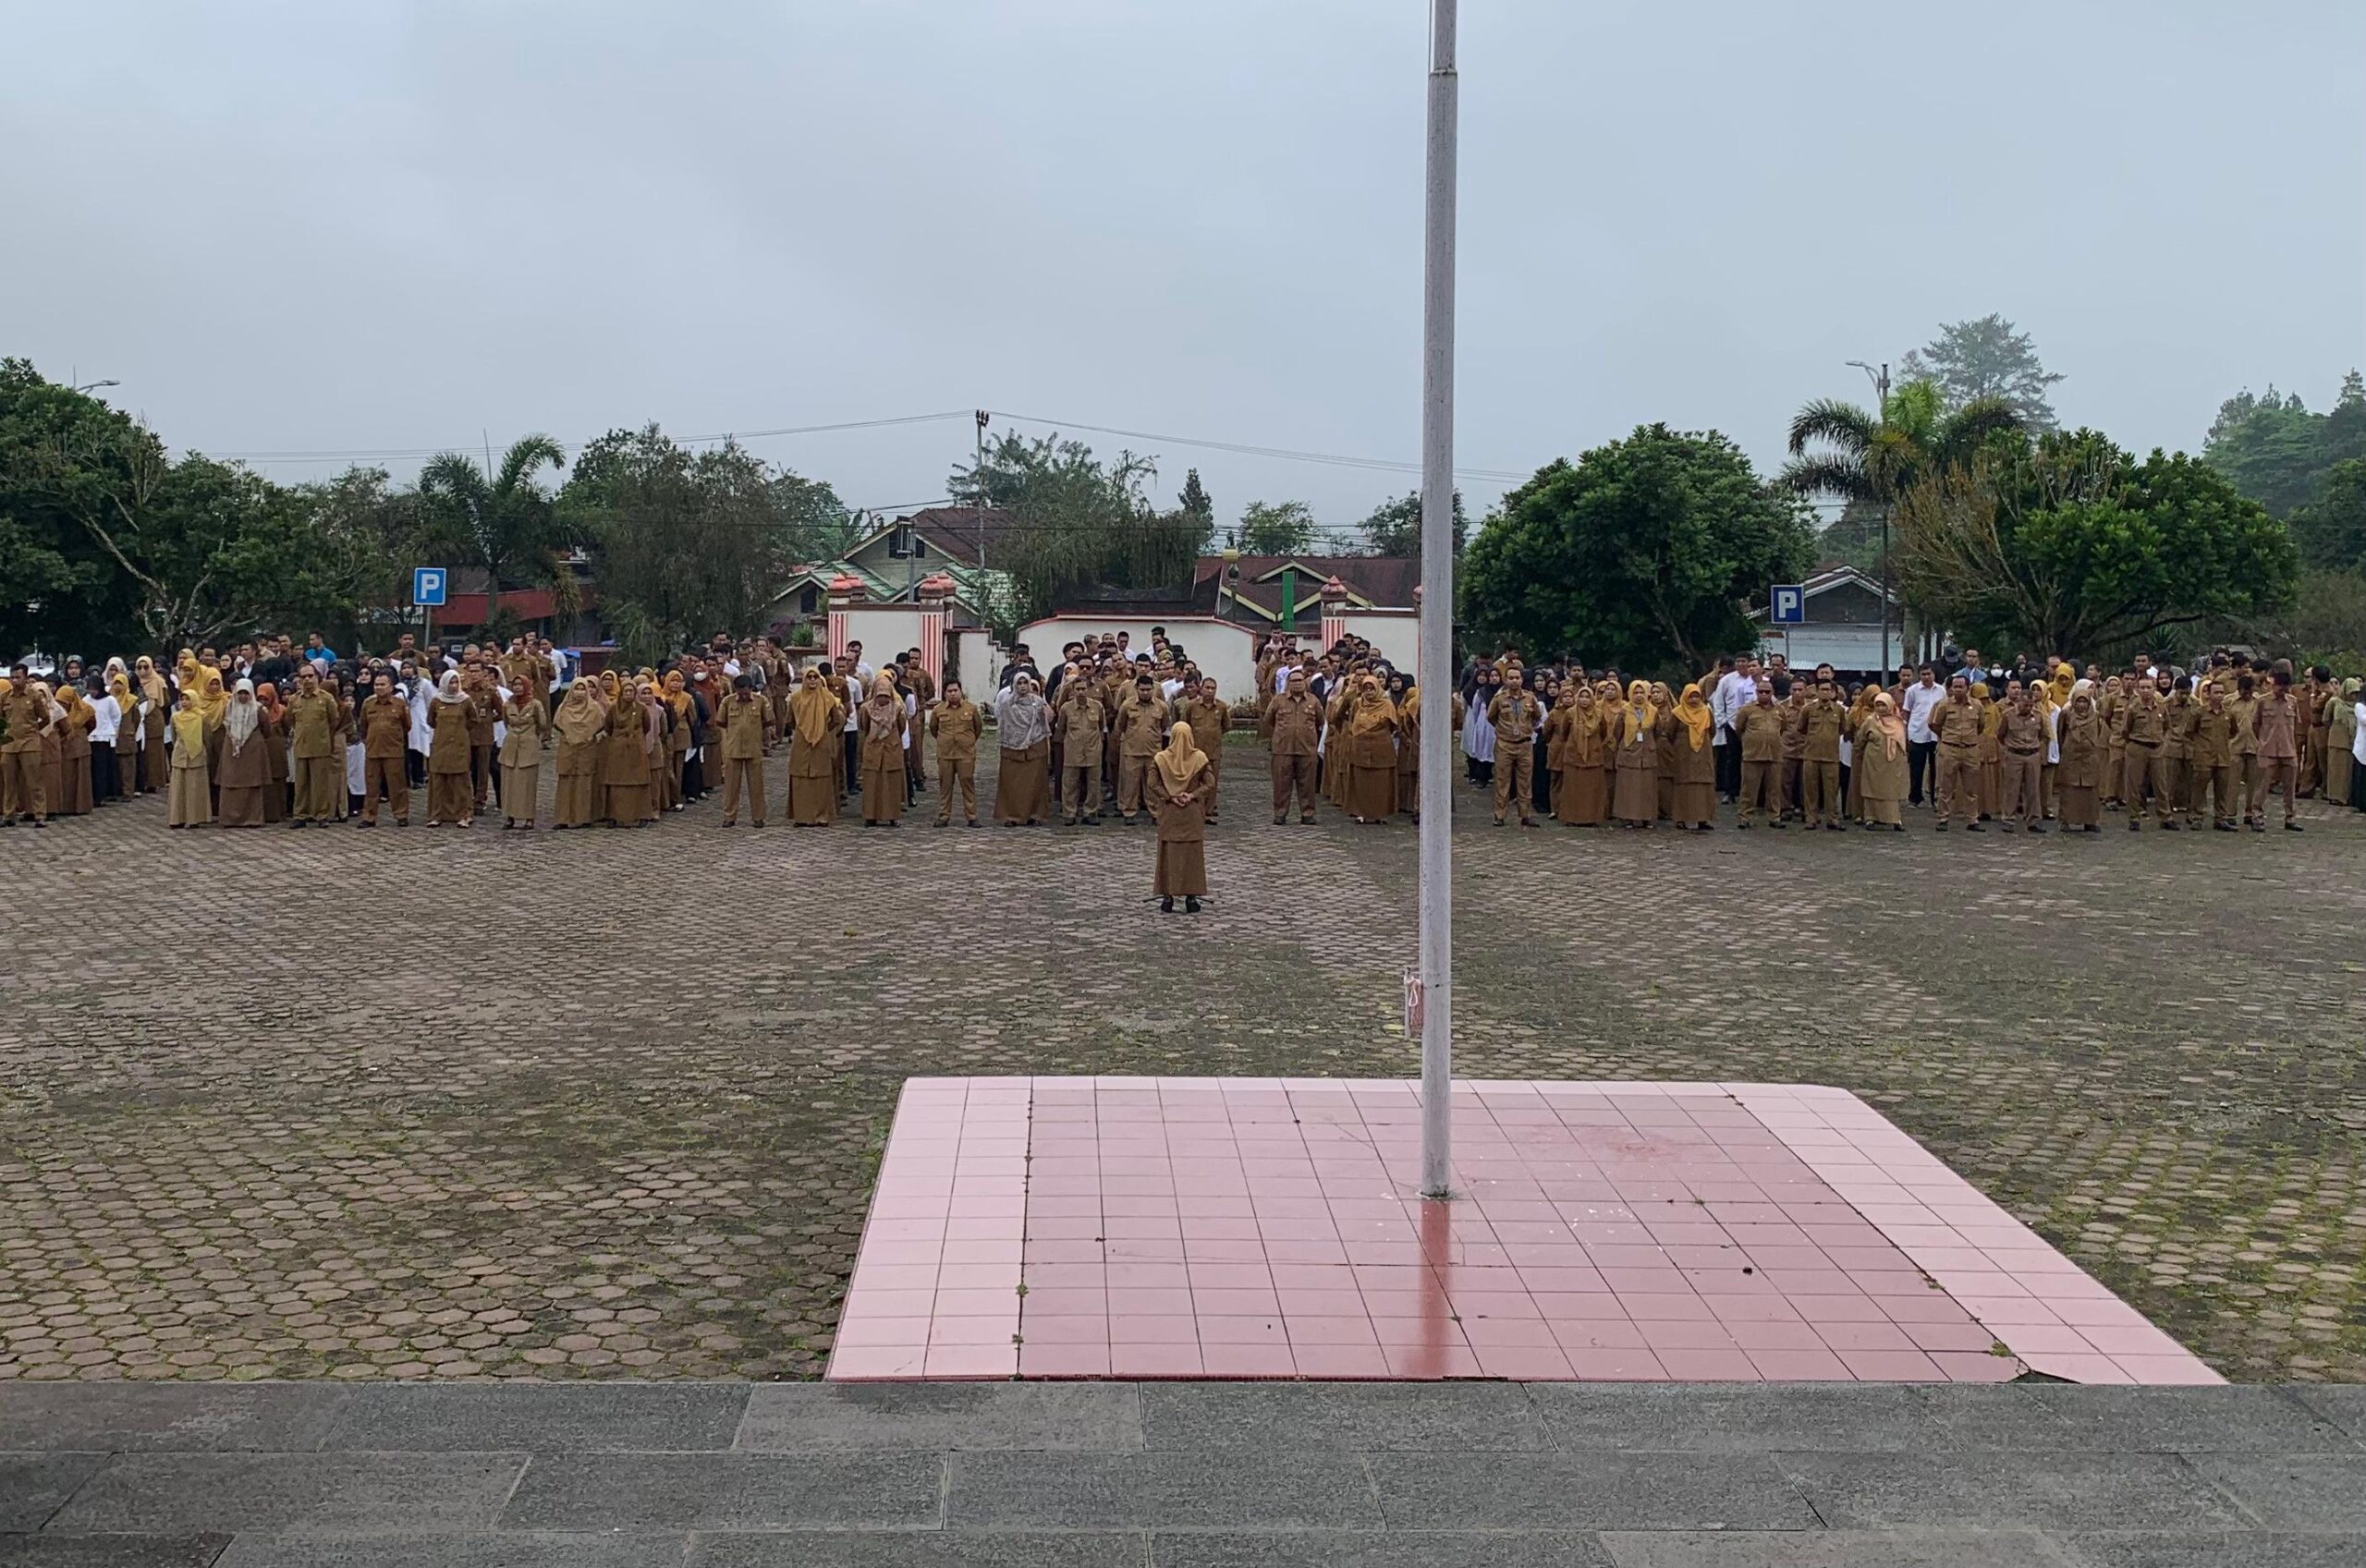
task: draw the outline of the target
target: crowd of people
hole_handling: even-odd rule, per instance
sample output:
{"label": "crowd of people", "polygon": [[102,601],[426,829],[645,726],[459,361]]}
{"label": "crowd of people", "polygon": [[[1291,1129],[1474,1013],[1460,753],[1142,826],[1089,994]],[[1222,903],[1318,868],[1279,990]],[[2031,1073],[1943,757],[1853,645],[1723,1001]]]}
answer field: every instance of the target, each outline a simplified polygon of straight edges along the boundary
{"label": "crowd of people", "polygon": [[[556,829],[643,829],[717,792],[724,826],[766,826],[770,761],[786,760],[781,811],[792,827],[896,828],[933,786],[937,827],[981,827],[980,748],[997,748],[992,818],[1005,828],[1147,822],[1158,827],[1157,896],[1193,910],[1205,893],[1204,828],[1217,820],[1226,733],[1253,727],[1264,743],[1274,823],[1314,822],[1320,800],[1360,824],[1419,818],[1422,694],[1409,673],[1352,636],[1319,650],[1277,635],[1258,650],[1254,690],[1235,700],[1158,628],[1141,650],[1123,631],[1067,643],[1047,675],[1023,644],[982,701],[908,649],[873,667],[856,642],[832,659],[766,638],[718,638],[658,667],[583,674],[544,638],[421,650],[407,633],[384,655],[342,659],[318,637],[183,650],[164,666],[145,655],[37,681],[21,663],[0,685],[0,825],[87,815],[147,794],[164,796],[169,828],[409,824],[465,828],[497,813],[506,831],[539,826],[546,758]],[[1904,830],[1904,810],[1929,805],[1938,829],[2097,832],[2107,810],[2140,827],[2265,830],[2272,806],[2298,832],[2297,800],[2311,796],[2366,810],[2366,711],[2358,681],[2220,650],[2189,673],[2140,655],[2116,673],[2067,662],[1905,666],[1891,685],[1729,658],[1682,688],[1563,662],[1531,667],[1511,648],[1470,662],[1446,706],[1472,784],[1490,793],[1494,823],[1708,831],[1729,805],[1738,827]]]}

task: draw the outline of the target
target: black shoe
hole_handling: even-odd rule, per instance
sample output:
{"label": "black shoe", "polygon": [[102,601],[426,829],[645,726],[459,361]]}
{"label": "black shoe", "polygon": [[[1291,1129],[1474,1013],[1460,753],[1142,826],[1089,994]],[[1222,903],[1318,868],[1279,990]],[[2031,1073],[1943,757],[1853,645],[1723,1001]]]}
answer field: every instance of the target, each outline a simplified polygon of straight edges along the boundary
{"label": "black shoe", "polygon": [[2041,824],[2033,822],[2027,825],[2026,831],[2031,833],[2039,834],[2043,834],[2047,830]]}
{"label": "black shoe", "polygon": [[2231,833],[2238,831],[2235,825],[2228,821],[2217,821],[2213,824],[2214,831]]}
{"label": "black shoe", "polygon": [[1967,824],[1967,831],[1973,833],[1985,833],[1985,827],[1982,820],[1976,820]]}
{"label": "black shoe", "polygon": [[1200,913],[1201,907],[1198,897],[1187,896],[1185,902],[1185,913],[1189,914],[1195,914]]}
{"label": "black shoe", "polygon": [[1747,820],[1740,820],[1736,824],[1738,831],[1750,831],[1754,824]]}
{"label": "black shoe", "polygon": [[2162,821],[2161,826],[2163,831],[2181,831],[2180,824],[2173,819]]}
{"label": "black shoe", "polygon": [[2302,826],[2297,820],[2287,819],[2283,825],[2285,831],[2299,832],[2303,831]]}
{"label": "black shoe", "polygon": [[1935,831],[1942,832],[1945,832],[1949,831],[1949,823],[1942,821],[1935,824]]}
{"label": "black shoe", "polygon": [[2140,822],[2132,819],[2128,823],[2128,830],[2131,832],[2137,832],[2140,831]]}
{"label": "black shoe", "polygon": [[1162,897],[1160,901],[1160,912],[1170,914],[1176,911],[1173,897]]}

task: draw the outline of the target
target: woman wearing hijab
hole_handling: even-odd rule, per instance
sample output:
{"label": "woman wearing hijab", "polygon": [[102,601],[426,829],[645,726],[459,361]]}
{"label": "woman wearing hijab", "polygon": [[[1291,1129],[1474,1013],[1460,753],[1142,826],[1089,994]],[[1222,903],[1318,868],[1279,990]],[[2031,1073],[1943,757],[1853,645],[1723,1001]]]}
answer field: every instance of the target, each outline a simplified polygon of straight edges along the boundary
{"label": "woman wearing hijab", "polygon": [[860,758],[862,820],[864,825],[897,827],[909,796],[904,747],[909,713],[889,668],[882,670],[858,711],[860,743]]}
{"label": "woman wearing hijab", "polygon": [[213,820],[208,756],[210,733],[216,727],[206,717],[199,687],[193,683],[181,687],[177,705],[170,715],[169,778],[167,791],[168,828],[206,825]]}
{"label": "woman wearing hijab", "polygon": [[174,705],[173,691],[150,657],[142,654],[134,662],[134,690],[139,699],[140,756],[139,793],[161,794],[170,783],[165,740]]}
{"label": "woman wearing hijab", "polygon": [[1972,683],[1970,692],[1980,711],[1977,749],[1979,789],[1975,820],[1992,820],[2001,811],[2004,791],[2002,735],[2004,711],[1987,681]]}
{"label": "woman wearing hijab", "polygon": [[2059,724],[2060,760],[2057,771],[2058,813],[2063,832],[2099,833],[2099,797],[2110,755],[2113,738],[2093,700],[2092,683],[2082,678],[2075,684],[2069,704]]}
{"label": "woman wearing hijab", "polygon": [[695,703],[678,669],[666,673],[659,688],[660,699],[667,710],[665,774],[667,807],[679,812],[703,790],[699,751],[696,747]]}
{"label": "woman wearing hijab", "polygon": [[1547,750],[1554,770],[1553,815],[1566,825],[1601,827],[1605,821],[1608,801],[1609,727],[1596,689],[1584,682],[1575,682],[1566,688],[1563,699],[1546,722]]}
{"label": "woman wearing hijab", "polygon": [[[1423,695],[1421,688],[1402,675],[1396,678],[1404,683],[1402,698],[1396,699],[1399,722],[1396,767],[1397,808],[1418,824],[1421,815],[1421,762]],[[1450,734],[1459,735],[1465,722],[1465,705],[1459,693],[1449,689]]]}
{"label": "woman wearing hijab", "polygon": [[1165,748],[1154,754],[1145,783],[1149,808],[1156,824],[1157,848],[1153,884],[1162,912],[1173,913],[1175,897],[1184,897],[1186,913],[1199,913],[1201,897],[1207,893],[1204,848],[1207,794],[1213,782],[1213,771],[1186,722],[1172,725]]}
{"label": "woman wearing hijab", "polygon": [[2106,676],[2094,701],[2098,716],[2102,720],[2107,739],[2107,773],[2099,785],[2100,796],[2105,808],[2116,809],[2122,805],[2121,793],[2125,764],[2126,722],[2128,707],[2128,695],[2119,675]]}
{"label": "woman wearing hijab", "polygon": [[504,736],[500,744],[501,785],[499,795],[504,831],[520,829],[531,832],[534,828],[538,812],[540,758],[553,728],[546,706],[536,695],[534,685],[520,681],[503,706]]}
{"label": "woman wearing hijab", "polygon": [[1343,813],[1347,810],[1348,771],[1348,724],[1356,706],[1361,675],[1352,673],[1335,684],[1327,704],[1319,784],[1325,798]]}
{"label": "woman wearing hijab", "polygon": [[1670,816],[1679,828],[1707,831],[1714,826],[1716,751],[1711,743],[1716,723],[1697,683],[1688,684],[1675,705],[1673,732],[1667,742],[1673,777]]}
{"label": "woman wearing hijab", "polygon": [[359,820],[367,788],[368,748],[360,720],[361,691],[353,675],[339,675],[335,683],[335,691],[344,723],[345,748],[344,752],[346,802],[339,820]]}
{"label": "woman wearing hijab", "polygon": [[654,815],[651,805],[652,773],[646,752],[647,716],[637,690],[626,685],[614,670],[600,675],[603,693],[609,699],[605,739],[599,757],[603,818],[610,828],[644,826]]}
{"label": "woman wearing hijab", "polygon": [[75,816],[91,814],[95,807],[91,772],[91,736],[98,719],[72,680],[61,679],[53,700],[55,710],[52,733],[57,737],[59,777],[54,787],[52,815]]}
{"label": "woman wearing hijab", "polygon": [[260,827],[265,820],[264,797],[271,785],[267,757],[272,738],[267,717],[257,699],[253,683],[241,678],[234,689],[222,724],[221,770],[213,782],[218,805],[216,822],[223,828]]}
{"label": "woman wearing hijab", "polygon": [[[1551,815],[1555,775],[1550,758],[1550,744],[1531,744],[1531,798],[1543,815]],[[1531,683],[1538,697],[1542,722],[1547,722],[1562,701],[1563,684],[1556,677],[1545,676],[1540,683],[1533,676]]]}
{"label": "woman wearing hijab", "polygon": [[2358,709],[2362,682],[2357,677],[2348,677],[2328,699],[2325,706],[2326,742],[2322,798],[2335,805],[2350,804],[2350,784],[2354,765],[2353,748],[2358,739]]}
{"label": "woman wearing hijab", "polygon": [[2348,800],[2353,809],[2366,811],[2366,694],[2361,694],[2361,681],[2352,676],[2344,683],[2344,700],[2350,704],[2353,729],[2350,744],[2350,764]]}
{"label": "woman wearing hijab", "polygon": [[1853,771],[1865,827],[1872,829],[1885,827],[1903,833],[1901,807],[1909,787],[1906,725],[1896,699],[1886,689],[1872,693],[1868,717],[1855,736]]}
{"label": "woman wearing hijab", "polygon": [[550,725],[556,735],[555,819],[557,828],[563,831],[590,827],[604,814],[601,792],[601,739],[607,732],[610,704],[602,700],[604,689],[598,681],[579,678],[569,686]]}
{"label": "woman wearing hijab", "polygon": [[116,720],[114,741],[114,798],[119,801],[132,798],[140,790],[139,760],[142,731],[138,699],[130,685],[129,675],[119,660],[112,660],[108,667],[108,696],[116,705]]}
{"label": "woman wearing hijab", "polygon": [[1867,823],[1859,765],[1861,760],[1862,736],[1874,713],[1874,699],[1881,694],[1879,687],[1862,682],[1854,684],[1844,726],[1843,748],[1843,791],[1847,818],[1861,825]]}
{"label": "woman wearing hijab", "polygon": [[286,711],[274,684],[269,682],[254,684],[254,699],[263,717],[264,752],[268,779],[262,797],[263,819],[266,823],[285,822],[288,815],[290,770],[287,743]]}
{"label": "woman wearing hijab", "polygon": [[429,722],[431,738],[428,755],[428,827],[455,823],[464,828],[472,825],[474,807],[470,727],[470,699],[457,671],[446,670],[430,704]]}
{"label": "woman wearing hijab", "polygon": [[1396,796],[1396,743],[1399,727],[1398,713],[1376,676],[1368,673],[1358,679],[1350,700],[1341,761],[1346,771],[1343,791],[1344,809],[1359,824],[1384,822],[1393,815]]}
{"label": "woman wearing hijab", "polygon": [[835,820],[837,797],[835,778],[843,759],[842,734],[846,715],[841,702],[825,681],[818,666],[805,668],[787,708],[790,740],[788,796],[786,813],[793,827],[827,826]]}
{"label": "woman wearing hijab", "polygon": [[1673,721],[1677,696],[1665,683],[1654,681],[1649,688],[1655,751],[1654,784],[1657,806],[1657,820],[1672,820],[1674,804],[1676,725]]}
{"label": "woman wearing hijab", "polygon": [[1041,697],[1031,675],[1018,675],[996,705],[999,752],[995,815],[1003,826],[1038,825],[1051,815],[1048,767],[1052,720],[1048,703]]}
{"label": "woman wearing hijab", "polygon": [[1639,679],[1631,682],[1619,709],[1615,715],[1612,815],[1624,826],[1647,829],[1658,817],[1658,731],[1663,723],[1673,723],[1672,715],[1662,715],[1652,706],[1648,684]]}

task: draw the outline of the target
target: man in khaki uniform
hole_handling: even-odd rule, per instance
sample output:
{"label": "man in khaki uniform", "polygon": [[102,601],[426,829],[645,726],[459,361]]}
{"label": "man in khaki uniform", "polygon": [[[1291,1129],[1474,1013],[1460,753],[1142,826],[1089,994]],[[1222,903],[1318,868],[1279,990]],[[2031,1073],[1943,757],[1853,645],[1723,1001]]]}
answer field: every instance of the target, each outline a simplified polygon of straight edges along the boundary
{"label": "man in khaki uniform", "polygon": [[732,693],[716,710],[715,722],[721,732],[724,826],[734,826],[743,793],[749,802],[752,827],[765,827],[766,790],[763,762],[771,748],[774,732],[770,702],[756,691],[752,679],[744,674],[734,678]]}
{"label": "man in khaki uniform", "polygon": [[1937,744],[1939,780],[1937,796],[1938,829],[1945,832],[1954,814],[1965,815],[1970,832],[1985,831],[1979,820],[1981,707],[1971,699],[1969,680],[1959,675],[1949,679],[1947,699],[1931,715],[1931,727]]}
{"label": "man in khaki uniform", "polygon": [[2167,730],[2165,706],[2160,693],[2150,676],[2124,685],[2120,708],[2124,749],[2123,779],[2120,793],[2128,813],[2130,831],[2138,831],[2149,808],[2162,816],[2167,828],[2177,826],[2167,807],[2165,772],[2162,765],[2162,745]]}
{"label": "man in khaki uniform", "polygon": [[491,671],[480,664],[465,671],[462,683],[468,697],[468,726],[474,808],[481,812],[486,809],[492,795],[496,756],[495,725],[501,715],[501,698]]}
{"label": "man in khaki uniform", "polygon": [[2203,684],[2201,701],[2187,722],[2185,740],[2189,765],[2192,775],[2190,808],[2198,821],[2205,794],[2209,797],[2214,831],[2235,832],[2239,804],[2235,741],[2238,723],[2226,701],[2226,684],[2214,679]]}
{"label": "man in khaki uniform", "polygon": [[2232,742],[2238,796],[2245,803],[2241,821],[2263,832],[2263,822],[2258,820],[2260,798],[2260,748],[2257,728],[2261,700],[2256,676],[2240,671],[2236,677],[2236,697],[2226,705],[2234,724]]}
{"label": "man in khaki uniform", "polygon": [[1083,676],[1063,683],[1052,726],[1062,759],[1055,808],[1070,825],[1094,825],[1099,821],[1102,797],[1099,783],[1108,723],[1104,684],[1092,678]]}
{"label": "man in khaki uniform", "polygon": [[1230,708],[1217,696],[1217,681],[1213,676],[1201,675],[1194,686],[1187,685],[1176,706],[1176,718],[1188,724],[1208,760],[1212,778],[1204,794],[1207,821],[1217,821],[1225,737],[1231,721]]}
{"label": "man in khaki uniform", "polygon": [[2179,676],[2165,690],[2163,702],[2163,738],[2161,744],[2162,786],[2170,816],[2165,826],[2175,828],[2186,823],[2194,808],[2192,775],[2188,738],[2198,706],[2190,689],[2192,683],[2189,677]]}
{"label": "man in khaki uniform", "polygon": [[2000,736],[2002,792],[1995,814],[2001,822],[2018,816],[2026,831],[2035,833],[2044,833],[2042,780],[2043,760],[2047,750],[2047,724],[2029,687],[2017,681],[2010,683],[2002,717]]}
{"label": "man in khaki uniform", "polygon": [[1498,827],[1506,824],[1507,806],[1516,800],[1522,827],[1535,826],[1532,811],[1533,780],[1533,740],[1543,720],[1542,705],[1524,686],[1506,683],[1489,704],[1487,715],[1496,733],[1496,761],[1494,786],[1494,821]]}
{"label": "man in khaki uniform", "polygon": [[1783,717],[1775,703],[1772,681],[1764,675],[1757,677],[1754,700],[1736,710],[1730,723],[1740,747],[1740,789],[1738,827],[1750,828],[1755,814],[1762,808],[1775,828],[1783,825],[1780,782]]}
{"label": "man in khaki uniform", "polygon": [[1259,727],[1271,750],[1274,822],[1286,822],[1293,793],[1298,796],[1300,823],[1311,824],[1316,820],[1317,760],[1323,730],[1323,704],[1311,691],[1303,667],[1289,672],[1284,691],[1264,700]]}
{"label": "man in khaki uniform", "polygon": [[1136,680],[1131,693],[1117,714],[1115,723],[1119,762],[1118,808],[1127,824],[1138,822],[1145,803],[1143,786],[1152,758],[1164,747],[1168,727],[1165,707],[1152,678],[1144,675]]}
{"label": "man in khaki uniform", "polygon": [[1845,831],[1839,777],[1840,743],[1847,721],[1847,710],[1833,679],[1820,679],[1802,716],[1801,816],[1811,832],[1820,820],[1829,831]]}
{"label": "man in khaki uniform", "polygon": [[406,770],[406,748],[410,722],[410,706],[393,691],[390,678],[381,674],[373,682],[373,694],[361,704],[360,723],[365,752],[364,803],[359,826],[375,827],[382,791],[390,804],[397,827],[409,826],[409,788]]}
{"label": "man in khaki uniform", "polygon": [[34,691],[28,668],[17,665],[5,698],[0,698],[0,724],[5,724],[5,739],[0,739],[0,796],[6,796],[6,816],[0,816],[0,825],[11,825],[20,817],[30,819],[36,827],[45,828],[48,807],[44,779],[43,739],[54,722],[49,703]]}
{"label": "man in khaki uniform", "polygon": [[2296,807],[2299,731],[2305,722],[2292,695],[2290,675],[2280,666],[2272,674],[2270,691],[2257,702],[2255,723],[2258,766],[2250,790],[2249,807],[2254,831],[2264,831],[2264,803],[2271,795],[2282,793],[2285,829],[2300,832]]}
{"label": "man in khaki uniform", "polygon": [[1811,692],[1806,675],[1792,675],[1789,697],[1780,704],[1782,720],[1782,802],[1785,815],[1807,819],[1805,800],[1806,723]]}
{"label": "man in khaki uniform", "polygon": [[297,694],[286,705],[285,722],[290,737],[293,767],[294,806],[290,826],[324,825],[335,815],[344,775],[343,748],[337,742],[348,720],[337,697],[322,689],[318,675],[308,664],[298,676]]}
{"label": "man in khaki uniform", "polygon": [[981,826],[977,813],[975,773],[977,752],[982,732],[982,716],[978,705],[968,701],[958,680],[947,678],[943,687],[944,697],[931,708],[927,729],[935,737],[941,802],[937,824],[941,829],[950,824],[957,789],[960,796],[968,827]]}

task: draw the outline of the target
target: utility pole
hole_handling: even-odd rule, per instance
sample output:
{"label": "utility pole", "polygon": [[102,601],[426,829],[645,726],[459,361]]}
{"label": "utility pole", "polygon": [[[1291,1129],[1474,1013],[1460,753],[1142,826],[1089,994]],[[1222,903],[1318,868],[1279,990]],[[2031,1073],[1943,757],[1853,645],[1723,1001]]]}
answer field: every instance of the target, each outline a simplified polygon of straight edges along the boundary
{"label": "utility pole", "polygon": [[1421,1196],[1436,1200],[1450,1197],[1452,1103],[1451,888],[1454,574],[1452,512],[1453,492],[1455,298],[1458,92],[1457,64],[1457,0],[1432,0],[1433,43],[1427,90],[1424,339],[1423,345],[1421,590],[1418,686],[1427,710],[1421,737],[1419,855],[1419,967],[1422,1122]]}
{"label": "utility pole", "polygon": [[[1890,539],[1893,502],[1886,475],[1883,481],[1880,554],[1882,596],[1881,615],[1882,652],[1880,676],[1885,680],[1892,672],[1889,634],[1891,601]],[[1848,365],[1863,370],[1874,385],[1877,396],[1875,412],[1876,425],[1885,423],[1890,385],[1890,370],[1887,361],[1876,368],[1866,361],[1849,360]],[[1904,628],[1901,623],[1901,642]]]}
{"label": "utility pole", "polygon": [[984,438],[989,420],[989,411],[980,409],[975,412],[976,437],[975,442],[975,461],[972,477],[975,497],[975,524],[977,534],[977,563],[982,573],[986,565],[986,534],[982,468]]}

